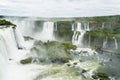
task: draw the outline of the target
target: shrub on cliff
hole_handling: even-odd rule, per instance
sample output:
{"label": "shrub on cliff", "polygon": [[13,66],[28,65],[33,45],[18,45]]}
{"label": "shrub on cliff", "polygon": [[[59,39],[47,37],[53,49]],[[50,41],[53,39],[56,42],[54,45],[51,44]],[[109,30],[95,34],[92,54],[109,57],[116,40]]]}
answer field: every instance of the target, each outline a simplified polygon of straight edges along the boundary
{"label": "shrub on cliff", "polygon": [[0,20],[0,25],[8,25],[17,26],[9,21],[4,20]]}

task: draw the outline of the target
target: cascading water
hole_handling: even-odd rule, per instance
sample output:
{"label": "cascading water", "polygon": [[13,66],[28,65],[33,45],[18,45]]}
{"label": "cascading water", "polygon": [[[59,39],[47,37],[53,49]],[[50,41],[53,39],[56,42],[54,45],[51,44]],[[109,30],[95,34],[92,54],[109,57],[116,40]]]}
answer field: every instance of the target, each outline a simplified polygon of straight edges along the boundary
{"label": "cascading water", "polygon": [[115,37],[113,37],[115,46],[115,49],[118,49],[118,45],[117,40]]}
{"label": "cascading water", "polygon": [[75,31],[75,23],[73,23],[72,26],[72,31]]}
{"label": "cascading water", "polygon": [[6,47],[6,44],[3,37],[0,35],[0,80],[3,80],[4,78],[6,68],[7,62],[8,64],[8,58],[9,60],[8,55]]}
{"label": "cascading water", "polygon": [[25,47],[24,43],[25,45],[24,39],[22,35],[19,31],[18,28],[15,28],[14,31],[15,38],[17,43],[17,45],[19,49],[23,49]]}
{"label": "cascading water", "polygon": [[103,22],[102,24],[102,28],[104,28],[105,27],[105,23]]}
{"label": "cascading water", "polygon": [[[5,27],[7,28],[0,29],[0,35],[3,36],[4,41],[7,49],[8,54],[9,52],[8,57],[14,59],[16,55],[17,51],[17,46],[15,38],[12,27]],[[8,40],[9,40],[9,41],[8,42]]]}
{"label": "cascading water", "polygon": [[84,25],[83,27],[81,23],[77,23],[77,27],[76,30],[74,25],[72,25],[72,30],[74,30],[74,33],[72,38],[72,42],[73,44],[79,46],[77,47],[82,47],[83,45],[83,43],[82,43],[85,32],[90,30],[89,27],[89,23],[85,24]]}
{"label": "cascading water", "polygon": [[89,38],[88,47],[92,46],[91,45],[91,35],[89,35]]}
{"label": "cascading water", "polygon": [[[57,67],[52,66],[51,67],[52,63],[47,64],[46,62],[45,65],[40,64],[37,64],[37,65],[33,63],[24,65],[22,65],[18,62],[15,60],[19,58],[17,57],[24,54],[23,53],[19,53],[18,47],[20,48],[24,47],[25,41],[24,43],[23,35],[21,35],[21,27],[27,27],[26,30],[35,26],[33,24],[32,27],[28,27],[32,25],[26,25],[24,26],[25,23],[26,24],[23,20],[23,25],[20,24],[20,25],[18,24],[19,20],[16,24],[20,26],[15,28],[17,29],[13,29],[12,27],[5,27],[0,29],[0,70],[0,80],[49,80],[76,80],[94,80],[92,79],[91,78],[92,74],[91,70],[96,71],[95,69],[99,69],[97,68],[106,66],[111,67],[113,67],[111,70],[114,69],[113,63],[116,62],[115,64],[119,64],[119,60],[115,60],[118,58],[114,56],[108,53],[109,54],[104,54],[98,53],[95,51],[91,49],[87,48],[79,48],[79,47],[83,47],[83,45],[82,43],[85,32],[90,30],[89,25],[89,23],[85,23],[82,25],[81,23],[77,23],[77,25],[73,24],[72,25],[72,31],[74,31],[74,34],[72,38],[72,43],[78,46],[78,48],[71,53],[71,55],[73,55],[71,62],[70,69],[70,71],[68,71],[68,66],[59,64],[60,67],[59,68],[57,63]],[[54,22],[44,22],[43,29],[41,33],[40,32],[34,36],[43,41],[52,40],[54,40],[54,36],[53,32],[56,31],[57,31],[57,27],[54,27]],[[38,44],[36,49],[36,50],[40,50],[43,56],[41,57],[44,57],[45,51],[41,49],[40,48],[43,47],[44,47],[41,41],[42,46]],[[107,36],[106,38],[103,42],[103,48],[107,48]],[[115,43],[115,49],[119,48],[118,47],[118,44],[116,38],[113,38]],[[89,40],[88,45],[92,45],[91,42],[91,38],[93,37],[89,36]],[[76,76],[78,77],[82,76],[81,75],[86,77],[86,78],[82,79],[83,78],[76,78]],[[78,69],[77,74],[77,75],[73,73],[77,69]],[[32,57],[30,56],[32,55],[28,54],[27,53],[27,57]],[[26,58],[26,54],[25,57],[23,57],[20,59],[19,60]],[[11,61],[15,61],[14,64],[10,62]],[[26,50],[26,48],[24,48],[20,50]],[[115,65],[115,67],[116,73],[117,71],[116,67],[117,68]],[[35,49],[34,46],[33,44],[32,48]],[[33,54],[35,53],[31,51],[31,54]],[[34,57],[36,58],[39,56],[37,55]],[[61,77],[61,73],[62,71],[63,75]],[[66,77],[69,77],[70,75],[70,78],[66,79]],[[104,66],[101,63],[103,63],[107,65],[104,65]],[[45,56],[49,57],[48,56],[47,53]],[[87,79],[88,76],[91,79]],[[33,42],[36,41],[34,38]],[[76,61],[74,61],[74,56],[75,58]],[[73,74],[71,77],[71,71],[72,73]],[[59,52],[61,53],[62,51],[60,50]],[[22,32],[25,33],[25,30]],[[62,46],[58,46],[58,48],[60,47]],[[111,60],[110,58],[112,58],[112,62]],[[65,70],[64,68],[63,66],[65,66]],[[38,46],[40,46],[40,47],[39,49]],[[110,64],[109,64],[108,64],[109,61]],[[75,69],[72,68],[75,67]],[[66,73],[63,72],[67,71],[66,72]],[[55,78],[53,77],[54,75],[55,77]],[[51,50],[50,48],[49,51]],[[35,78],[37,77],[38,79]],[[28,24],[30,24],[29,22]],[[29,43],[31,43],[30,41]],[[49,60],[48,58],[47,60]],[[44,62],[42,63],[44,64]],[[107,62],[107,64],[105,63]],[[79,69],[77,68],[79,67]],[[81,69],[81,73],[80,71]],[[67,76],[66,74],[67,72]],[[40,75],[40,79],[39,77]],[[117,80],[119,80],[118,78]],[[53,49],[54,51],[54,48]],[[29,50],[30,52],[30,49]],[[20,55],[17,55],[18,54]],[[119,71],[119,68],[118,69]],[[83,71],[84,70],[86,71]]]}
{"label": "cascading water", "polygon": [[18,28],[19,30],[22,34],[22,35],[26,35],[30,36],[33,35],[33,30],[35,26],[34,23],[34,21],[29,19],[30,18],[25,18],[21,19],[17,18],[12,18],[6,17],[5,19],[11,22],[17,26],[17,30]]}
{"label": "cascading water", "polygon": [[[38,68],[37,65],[31,65],[23,66],[25,65],[20,65],[18,61],[22,59],[25,58],[23,57],[20,59],[19,59],[21,54],[22,56],[23,54],[24,53],[19,54],[19,52],[17,48],[18,48],[17,45],[15,37],[15,34],[17,33],[14,33],[13,28],[10,26],[6,27],[8,26],[0,26],[0,80],[33,80],[35,76],[36,78],[38,71],[35,71],[31,69],[36,69]],[[19,35],[16,35],[17,36],[19,37]],[[20,39],[21,39],[21,38],[17,38]],[[23,44],[22,42],[21,44]],[[34,75],[33,73],[34,71]]]}
{"label": "cascading water", "polygon": [[90,31],[90,26],[89,28],[90,23],[88,22],[86,23],[84,23],[84,27],[85,29],[83,30]]}
{"label": "cascading water", "polygon": [[54,31],[57,31],[57,23],[56,21]]}
{"label": "cascading water", "polygon": [[106,37],[103,42],[103,48],[107,48],[108,40],[108,38]]}
{"label": "cascading water", "polygon": [[54,22],[44,22],[43,28],[42,32],[38,35],[36,35],[37,39],[39,39],[43,41],[48,41],[49,40],[50,41],[55,39],[54,36],[54,32],[53,34],[54,30]]}

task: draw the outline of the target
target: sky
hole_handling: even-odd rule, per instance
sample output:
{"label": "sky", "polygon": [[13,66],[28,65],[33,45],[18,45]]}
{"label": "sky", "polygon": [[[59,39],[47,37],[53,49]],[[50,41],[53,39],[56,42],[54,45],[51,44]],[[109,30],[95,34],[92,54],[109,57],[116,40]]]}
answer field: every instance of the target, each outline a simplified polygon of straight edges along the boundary
{"label": "sky", "polygon": [[98,16],[115,15],[119,15],[120,13],[120,0],[0,0],[0,15],[18,16],[27,16],[44,17],[79,17],[94,16]]}

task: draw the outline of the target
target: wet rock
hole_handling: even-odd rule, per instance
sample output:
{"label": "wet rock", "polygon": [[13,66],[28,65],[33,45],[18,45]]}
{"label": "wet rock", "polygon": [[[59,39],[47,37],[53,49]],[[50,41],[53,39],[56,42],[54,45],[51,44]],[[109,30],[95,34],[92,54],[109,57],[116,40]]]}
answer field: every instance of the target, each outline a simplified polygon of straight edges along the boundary
{"label": "wet rock", "polygon": [[79,62],[84,62],[81,60],[79,60]]}
{"label": "wet rock", "polygon": [[76,65],[79,63],[75,62],[72,64]]}
{"label": "wet rock", "polygon": [[10,61],[14,59],[9,58]]}
{"label": "wet rock", "polygon": [[82,72],[83,73],[87,72],[87,70],[83,69]]}
{"label": "wet rock", "polygon": [[93,80],[94,79],[98,79],[98,76],[96,75],[92,75]]}
{"label": "wet rock", "polygon": [[112,61],[112,59],[109,59],[109,61]]}
{"label": "wet rock", "polygon": [[96,73],[97,76],[101,78],[108,78],[108,75],[107,74],[102,72],[100,72]]}
{"label": "wet rock", "polygon": [[88,51],[82,51],[82,53],[88,53]]}
{"label": "wet rock", "polygon": [[67,66],[71,66],[71,64],[67,64]]}
{"label": "wet rock", "polygon": [[96,73],[93,75],[92,76],[93,79],[105,80],[109,80],[109,76],[105,73],[103,72],[100,72]]}
{"label": "wet rock", "polygon": [[25,59],[24,59],[19,62],[22,64],[28,64],[32,62],[32,58],[30,57]]}
{"label": "wet rock", "polygon": [[29,36],[24,36],[24,40],[26,41],[30,40],[34,40],[35,39]]}

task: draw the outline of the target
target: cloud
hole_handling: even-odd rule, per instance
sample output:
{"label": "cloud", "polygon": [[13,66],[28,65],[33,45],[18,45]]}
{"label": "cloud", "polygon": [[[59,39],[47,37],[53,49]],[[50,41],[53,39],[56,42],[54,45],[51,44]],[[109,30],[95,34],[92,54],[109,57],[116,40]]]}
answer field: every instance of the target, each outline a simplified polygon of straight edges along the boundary
{"label": "cloud", "polygon": [[46,17],[73,17],[90,16],[96,16],[109,15],[113,15],[120,14],[120,0],[115,0],[117,1],[111,0],[1,0],[0,3],[0,13],[1,15],[5,15],[22,16],[29,16]]}

